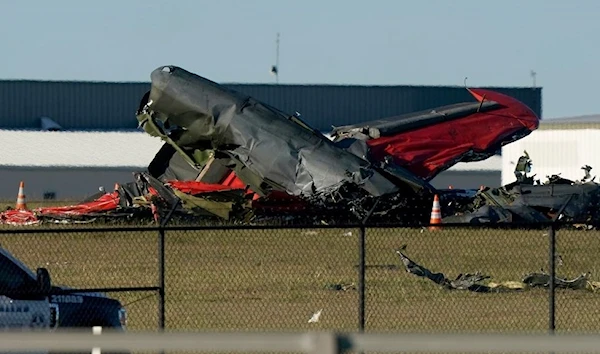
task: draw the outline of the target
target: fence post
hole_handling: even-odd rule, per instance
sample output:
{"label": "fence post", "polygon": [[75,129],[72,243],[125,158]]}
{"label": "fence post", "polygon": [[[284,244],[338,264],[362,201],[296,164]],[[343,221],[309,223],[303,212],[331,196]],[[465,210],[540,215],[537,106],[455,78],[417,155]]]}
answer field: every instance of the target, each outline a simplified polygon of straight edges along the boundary
{"label": "fence post", "polygon": [[165,231],[162,225],[159,228],[158,250],[159,254],[158,274],[159,290],[158,317],[158,321],[159,331],[164,331],[165,325]]}
{"label": "fence post", "polygon": [[369,211],[361,221],[360,223],[359,242],[359,277],[358,281],[359,301],[359,328],[359,332],[364,332],[365,328],[365,299],[366,297],[365,292],[366,284],[365,286],[366,270],[366,226],[369,219],[377,208],[380,198],[378,197]]}
{"label": "fence post", "polygon": [[177,200],[169,211],[165,218],[160,221],[159,228],[158,250],[159,254],[158,276],[159,288],[158,321],[159,331],[164,331],[165,327],[165,227],[170,221],[175,211],[181,202],[181,200]]}
{"label": "fence post", "polygon": [[549,270],[550,274],[549,293],[549,334],[554,334],[555,330],[555,283],[556,271],[555,267],[556,245],[555,228],[554,224],[551,224],[548,231],[549,245]]}
{"label": "fence post", "polygon": [[359,332],[364,332],[365,324],[365,262],[366,254],[365,250],[366,244],[366,229],[364,225],[360,226],[359,239],[359,263],[358,280],[359,302],[358,304],[359,306],[358,310],[359,314]]}

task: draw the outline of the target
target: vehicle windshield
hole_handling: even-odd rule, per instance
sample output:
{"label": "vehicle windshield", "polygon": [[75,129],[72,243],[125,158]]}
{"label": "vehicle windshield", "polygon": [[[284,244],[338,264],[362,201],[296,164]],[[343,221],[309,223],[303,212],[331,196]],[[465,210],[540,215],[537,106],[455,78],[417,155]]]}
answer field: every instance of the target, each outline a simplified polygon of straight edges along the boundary
{"label": "vehicle windshield", "polygon": [[30,273],[25,270],[7,255],[3,252],[0,252],[0,294],[5,294],[15,292],[23,292],[32,289],[35,284],[35,280]]}

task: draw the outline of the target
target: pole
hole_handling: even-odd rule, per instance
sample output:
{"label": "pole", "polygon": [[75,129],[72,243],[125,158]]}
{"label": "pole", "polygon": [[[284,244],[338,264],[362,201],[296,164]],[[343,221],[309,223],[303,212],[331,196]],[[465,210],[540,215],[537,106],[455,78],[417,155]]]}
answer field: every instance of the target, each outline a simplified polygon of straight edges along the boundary
{"label": "pole", "polygon": [[365,326],[365,257],[366,235],[366,231],[365,226],[361,226],[359,234],[359,272],[358,276],[359,304],[359,319],[359,332],[364,332]]}
{"label": "pole", "polygon": [[549,269],[550,273],[549,294],[549,333],[550,335],[554,334],[555,330],[555,281],[556,273],[555,264],[556,244],[555,229],[554,225],[551,225],[548,232],[549,238]]}
{"label": "pole", "polygon": [[366,287],[365,282],[366,274],[366,226],[367,222],[375,210],[380,200],[378,197],[372,207],[367,214],[361,221],[361,225],[359,235],[359,277],[358,281],[359,301],[359,332],[364,332],[365,326],[365,297]]}
{"label": "pole", "polygon": [[170,221],[175,211],[182,200],[178,200],[172,207],[169,212],[166,216],[161,222],[159,226],[159,234],[158,247],[159,257],[158,274],[159,290],[158,319],[159,331],[164,331],[165,327],[165,228],[166,224]]}
{"label": "pole", "polygon": [[158,321],[159,330],[160,332],[164,331],[165,325],[165,229],[161,226],[159,230],[158,250],[159,254],[158,276],[159,288]]}
{"label": "pole", "polygon": [[276,69],[276,73],[275,74],[276,78],[276,82],[278,85],[279,81],[279,56],[280,38],[280,34],[278,31],[276,41],[276,66],[275,64]]}

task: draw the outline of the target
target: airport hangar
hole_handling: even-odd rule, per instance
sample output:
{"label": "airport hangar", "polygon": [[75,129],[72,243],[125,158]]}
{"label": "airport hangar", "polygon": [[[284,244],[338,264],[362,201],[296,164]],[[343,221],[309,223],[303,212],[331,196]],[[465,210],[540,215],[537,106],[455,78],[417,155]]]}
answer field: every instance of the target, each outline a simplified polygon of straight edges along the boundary
{"label": "airport hangar", "polygon": [[[132,182],[132,172],[144,170],[162,144],[158,138],[152,138],[137,130],[136,109],[141,98],[150,86],[149,82],[99,82],[65,81],[0,80],[0,141],[2,145],[0,164],[0,200],[15,199],[20,181],[25,181],[28,200],[80,200],[97,192],[100,186],[110,189],[116,183]],[[234,84],[226,86],[249,95],[291,114],[298,112],[304,120],[319,131],[328,132],[332,127],[356,123],[473,100],[466,88],[458,86],[423,86],[405,85],[371,86],[347,85]],[[437,176],[432,182],[435,187],[476,188],[482,185],[499,186],[501,182],[502,158],[499,154],[481,162],[461,163]],[[542,117],[542,87],[486,87],[519,99]]]}

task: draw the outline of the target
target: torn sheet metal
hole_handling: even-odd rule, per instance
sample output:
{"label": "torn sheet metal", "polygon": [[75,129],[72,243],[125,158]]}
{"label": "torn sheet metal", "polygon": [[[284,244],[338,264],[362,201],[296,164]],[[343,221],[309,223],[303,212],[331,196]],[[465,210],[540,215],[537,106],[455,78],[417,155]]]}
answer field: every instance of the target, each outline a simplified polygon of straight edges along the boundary
{"label": "torn sheet metal", "polygon": [[513,223],[513,214],[505,208],[496,206],[484,205],[482,207],[470,212],[447,216],[443,220],[444,223],[467,223],[471,224],[492,223]]}
{"label": "torn sheet metal", "polygon": [[[555,287],[561,289],[566,289],[579,290],[584,289],[595,290],[597,287],[597,283],[593,282],[589,279],[590,273],[584,273],[575,278],[570,279],[555,277]],[[532,287],[549,287],[552,279],[549,273],[542,272],[535,272],[525,276],[522,281],[525,285]]]}
{"label": "torn sheet metal", "polygon": [[497,188],[486,188],[477,192],[472,200],[464,205],[464,210],[443,217],[443,223],[510,223],[515,222],[536,223],[554,221],[571,222],[598,225],[600,220],[600,185],[589,178],[590,166],[583,166],[585,174],[581,180],[574,181],[556,176],[549,176],[547,181],[543,183],[526,175],[531,169],[531,162],[526,152],[515,169],[516,182]]}
{"label": "torn sheet metal", "polygon": [[28,210],[7,210],[0,213],[0,224],[4,224],[16,226],[35,225],[41,223],[41,221],[32,211]]}
{"label": "torn sheet metal", "polygon": [[219,192],[237,190],[241,189],[243,192],[244,188],[237,188],[219,184],[213,184],[201,182],[191,181],[180,181],[175,180],[167,182],[169,186],[184,193],[189,194],[196,195],[206,193],[215,192]]}
{"label": "torn sheet metal", "polygon": [[[466,290],[474,292],[498,292],[523,290],[536,287],[548,287],[552,279],[550,275],[544,272],[535,272],[525,275],[521,281],[513,281],[493,282],[488,280],[492,278],[479,272],[460,274],[453,280],[449,279],[442,273],[435,273],[410,259],[405,253],[406,245],[395,251],[399,257],[407,272],[420,277],[426,278],[443,287],[450,290]],[[572,279],[556,277],[554,281],[556,288],[562,289],[585,290],[595,291],[599,288],[600,283],[589,280],[589,273],[584,273],[577,277]]]}
{"label": "torn sheet metal", "polygon": [[111,211],[116,210],[119,204],[119,194],[117,191],[105,194],[93,201],[69,206],[55,207],[45,207],[34,210],[38,216],[58,216],[62,217],[88,215],[98,213],[105,213]]}
{"label": "torn sheet metal", "polygon": [[224,220],[229,220],[236,214],[241,215],[245,214],[244,209],[250,208],[250,200],[252,197],[252,193],[243,188],[237,188],[219,184],[211,184],[193,181],[171,181],[167,184],[172,188],[173,193],[182,201],[182,206],[193,211],[198,216],[209,213]]}
{"label": "torn sheet metal", "polygon": [[198,216],[204,214],[206,215],[211,214],[225,220],[229,220],[234,209],[234,201],[217,201],[198,197],[175,190],[175,195],[181,199],[184,208],[194,210]]}
{"label": "torn sheet metal", "polygon": [[75,222],[85,219],[92,220],[98,216],[106,216],[110,217],[118,208],[119,202],[119,193],[115,191],[111,193],[102,193],[99,197],[78,204],[58,207],[42,207],[30,210],[7,210],[0,213],[0,224],[19,225],[36,225],[47,221],[54,222],[68,220]]}
{"label": "torn sheet metal", "polygon": [[134,182],[118,185],[113,192],[99,192],[78,204],[53,207],[43,207],[30,210],[9,210],[0,213],[0,224],[27,225],[42,223],[72,223],[91,222],[97,219],[105,220],[126,219],[148,220],[152,217],[156,220],[161,220],[172,211],[176,217],[191,217],[195,219],[202,217],[229,220],[234,216],[241,220],[250,209],[252,196],[247,190],[243,189],[199,182],[186,182],[176,181],[164,184],[145,172],[134,173]]}
{"label": "torn sheet metal", "polygon": [[488,292],[492,289],[484,285],[478,283],[490,277],[477,272],[473,274],[460,274],[453,280],[448,279],[443,273],[435,273],[413,261],[404,254],[402,250],[395,251],[404,265],[407,272],[418,276],[426,278],[443,287],[449,289],[464,290],[468,290],[476,292]]}

